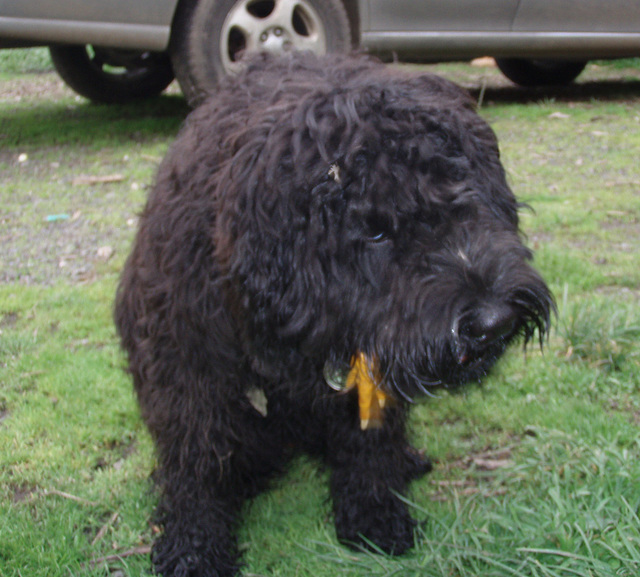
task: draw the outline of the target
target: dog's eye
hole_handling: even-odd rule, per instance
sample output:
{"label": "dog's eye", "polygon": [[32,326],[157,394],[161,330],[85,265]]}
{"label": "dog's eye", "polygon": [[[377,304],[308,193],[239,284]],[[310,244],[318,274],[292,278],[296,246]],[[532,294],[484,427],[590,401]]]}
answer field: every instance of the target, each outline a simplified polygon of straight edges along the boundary
{"label": "dog's eye", "polygon": [[365,235],[368,242],[376,244],[384,243],[391,240],[394,234],[394,230],[393,223],[388,219],[379,215],[370,215],[365,222]]}
{"label": "dog's eye", "polygon": [[385,241],[389,238],[387,234],[384,232],[380,231],[378,233],[368,237],[368,241],[373,243],[377,243]]}

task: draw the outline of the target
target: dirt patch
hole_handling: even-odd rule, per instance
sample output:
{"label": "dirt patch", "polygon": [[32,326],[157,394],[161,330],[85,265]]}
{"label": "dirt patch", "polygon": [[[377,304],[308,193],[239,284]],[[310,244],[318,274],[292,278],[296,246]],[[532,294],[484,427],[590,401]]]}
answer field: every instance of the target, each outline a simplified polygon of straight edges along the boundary
{"label": "dirt patch", "polygon": [[28,484],[22,484],[18,485],[14,485],[12,488],[13,494],[13,502],[17,504],[30,500],[32,496],[36,493],[37,489],[36,487]]}
{"label": "dirt patch", "polygon": [[452,492],[462,496],[470,496],[480,494],[486,497],[493,497],[507,494],[507,490],[500,482],[496,483],[495,474],[499,470],[512,467],[514,463],[513,457],[514,445],[500,448],[487,448],[478,453],[472,454],[447,464],[445,470],[450,473],[456,470],[460,470],[470,473],[460,479],[444,480],[435,480],[430,483],[438,488],[434,493],[430,494],[429,498],[434,501],[450,501]]}
{"label": "dirt patch", "polygon": [[[45,72],[41,73],[25,75],[20,77],[12,78],[10,82],[0,82],[0,100],[18,103],[33,100],[57,100],[65,98],[70,98],[82,102],[86,102],[85,99],[77,94],[68,87],[55,72]],[[180,93],[179,86],[174,81],[165,92],[171,94],[176,94]]]}
{"label": "dirt patch", "polygon": [[133,227],[129,226],[106,228],[98,232],[89,219],[78,219],[78,222],[73,222],[63,225],[49,223],[33,226],[22,224],[13,225],[2,237],[3,245],[3,253],[0,259],[0,283],[42,284],[47,285],[54,283],[58,279],[64,279],[77,283],[88,282],[96,278],[99,268],[107,263],[119,252],[123,255],[133,234]]}
{"label": "dirt patch", "polygon": [[3,314],[0,318],[0,329],[7,328],[13,328],[17,323],[20,315],[16,312],[8,312]]}
{"label": "dirt patch", "polygon": [[47,99],[54,100],[63,98],[76,97],[75,93],[71,91],[55,73],[43,73],[41,74],[28,75],[13,79],[9,82],[4,82],[0,83],[0,101],[19,103],[27,100],[40,99]]}
{"label": "dirt patch", "polygon": [[634,289],[627,287],[613,286],[608,285],[595,288],[595,292],[598,294],[622,300],[626,302],[640,302],[640,289]]}

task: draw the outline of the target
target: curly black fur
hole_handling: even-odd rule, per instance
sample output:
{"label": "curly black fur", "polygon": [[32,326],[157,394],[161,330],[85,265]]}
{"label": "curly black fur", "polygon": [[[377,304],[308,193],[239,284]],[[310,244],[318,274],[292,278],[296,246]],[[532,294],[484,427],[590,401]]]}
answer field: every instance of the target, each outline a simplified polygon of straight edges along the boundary
{"label": "curly black fur", "polygon": [[[412,545],[414,523],[401,496],[410,481],[430,470],[429,462],[408,446],[405,433],[406,403],[434,388],[482,378],[514,337],[544,336],[554,304],[550,292],[530,264],[531,252],[523,246],[518,229],[518,204],[507,184],[493,131],[475,112],[469,97],[452,83],[428,74],[412,75],[363,57],[297,55],[279,58],[260,56],[239,76],[225,80],[216,95],[191,115],[160,169],[117,293],[116,320],[144,417],[157,445],[162,496],[158,511],[164,529],[153,550],[154,569],[165,575],[221,576],[235,574],[239,557],[233,531],[243,501],[263,489],[268,479],[284,467],[293,446],[322,456],[331,467],[331,492],[338,538],[353,545],[368,542],[397,555]],[[323,370],[346,365],[358,350],[373,356],[398,403],[385,410],[382,429],[360,430],[356,395],[332,391],[324,381]],[[257,390],[267,398],[267,412],[257,410],[249,397]]]}

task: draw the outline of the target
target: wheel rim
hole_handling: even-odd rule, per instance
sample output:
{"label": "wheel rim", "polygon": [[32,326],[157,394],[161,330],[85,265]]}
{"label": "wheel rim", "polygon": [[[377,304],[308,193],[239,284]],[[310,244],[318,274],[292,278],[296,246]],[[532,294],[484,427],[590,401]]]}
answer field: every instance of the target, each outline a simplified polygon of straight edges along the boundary
{"label": "wheel rim", "polygon": [[223,24],[220,42],[220,52],[225,73],[234,73],[240,68],[242,55],[246,53],[263,51],[277,53],[293,50],[304,50],[322,54],[326,52],[326,38],[323,22],[313,7],[304,0],[239,0],[229,12]]}

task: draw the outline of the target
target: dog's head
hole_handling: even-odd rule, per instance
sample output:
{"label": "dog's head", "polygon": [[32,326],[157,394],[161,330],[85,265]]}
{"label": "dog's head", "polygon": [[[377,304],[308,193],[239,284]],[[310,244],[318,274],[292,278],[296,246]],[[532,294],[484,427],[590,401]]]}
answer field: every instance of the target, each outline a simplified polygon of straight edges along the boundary
{"label": "dog's head", "polygon": [[410,75],[367,60],[338,57],[318,61],[310,56],[290,61],[260,62],[239,81],[257,85],[250,117],[233,138],[233,152],[220,175],[220,190],[235,190],[220,197],[216,239],[218,255],[238,296],[235,307],[258,356],[261,350],[293,351],[333,366],[345,365],[359,350],[376,358],[386,384],[410,399],[437,385],[457,384],[483,376],[512,340],[521,335],[528,341],[537,331],[541,339],[548,328],[554,300],[540,276],[531,266],[531,252],[523,245],[518,226],[518,203],[507,184],[494,133],[476,113],[468,95],[451,83],[430,75]]}

